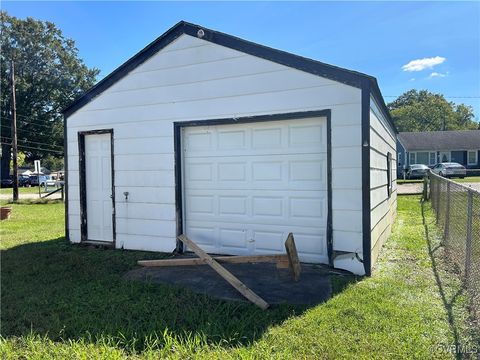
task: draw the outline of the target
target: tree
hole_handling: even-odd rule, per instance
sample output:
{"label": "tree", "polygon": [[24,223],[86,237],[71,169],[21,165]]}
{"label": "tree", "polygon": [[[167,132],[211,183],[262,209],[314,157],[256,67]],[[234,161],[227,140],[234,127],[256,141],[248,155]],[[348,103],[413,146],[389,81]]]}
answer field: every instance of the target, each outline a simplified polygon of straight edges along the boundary
{"label": "tree", "polygon": [[[19,168],[25,164],[25,160],[26,156],[24,152],[18,151],[17,154],[17,164]],[[13,170],[13,162],[11,162],[10,166],[10,170]],[[13,157],[13,154],[12,155]]]}
{"label": "tree", "polygon": [[464,104],[457,105],[453,102],[448,102],[443,95],[432,93],[426,90],[419,91],[412,89],[399,96],[396,100],[388,104],[393,120],[399,131],[403,132],[424,131],[462,130],[479,129],[479,124],[474,119],[473,108]]}
{"label": "tree", "polygon": [[100,70],[88,68],[79,57],[77,49],[73,40],[65,38],[60,30],[52,23],[28,18],[24,20],[13,17],[2,11],[0,15],[0,38],[1,52],[0,56],[1,100],[0,118],[1,122],[1,177],[7,177],[11,155],[11,129],[10,60],[15,61],[16,95],[18,148],[26,154],[26,160],[43,159],[47,156],[63,157],[63,120],[61,112],[71,101],[93,85]]}

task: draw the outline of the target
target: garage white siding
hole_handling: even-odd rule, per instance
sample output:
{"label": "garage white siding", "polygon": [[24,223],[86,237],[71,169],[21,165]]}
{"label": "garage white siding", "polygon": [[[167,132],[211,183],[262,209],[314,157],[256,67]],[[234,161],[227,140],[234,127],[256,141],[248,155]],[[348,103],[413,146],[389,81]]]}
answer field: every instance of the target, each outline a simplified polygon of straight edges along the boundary
{"label": "garage white siding", "polygon": [[[177,39],[70,116],[68,120],[68,204],[70,241],[80,242],[80,220],[78,155],[77,132],[88,130],[112,128],[114,140],[115,195],[116,201],[116,244],[117,248],[170,251],[175,247],[175,220],[173,122],[237,117],[327,109],[331,109],[333,250],[357,252],[362,259],[361,152],[361,89],[353,87],[186,35],[182,35]],[[129,191],[128,203],[124,197],[124,191]]]}
{"label": "garage white siding", "polygon": [[[391,228],[396,214],[397,202],[397,185],[396,181],[397,171],[397,164],[396,137],[395,131],[387,121],[376,103],[375,99],[372,97],[370,101],[370,185],[371,219],[371,245],[372,249],[371,260],[372,266],[376,261],[379,251],[391,232]],[[391,184],[388,184],[387,167],[387,154],[391,153],[391,160],[390,164]],[[389,196],[388,189],[391,185],[391,193]]]}
{"label": "garage white siding", "polygon": [[289,232],[293,232],[301,261],[328,263],[326,239],[327,217],[327,118],[323,118],[299,119],[228,125],[188,127],[183,129],[183,192],[185,200],[185,213],[184,218],[186,234],[200,244],[204,250],[213,253],[223,253],[239,255],[285,253],[284,244]]}

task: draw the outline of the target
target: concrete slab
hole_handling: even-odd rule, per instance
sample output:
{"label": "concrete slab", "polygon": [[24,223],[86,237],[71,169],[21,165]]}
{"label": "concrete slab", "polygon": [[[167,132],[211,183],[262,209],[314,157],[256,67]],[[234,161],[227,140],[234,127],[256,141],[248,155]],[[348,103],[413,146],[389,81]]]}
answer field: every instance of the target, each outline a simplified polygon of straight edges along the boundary
{"label": "concrete slab", "polygon": [[[301,280],[295,283],[289,269],[277,269],[275,264],[263,263],[255,264],[222,264],[252,290],[270,304],[281,304],[314,305],[328,300],[332,295],[332,279],[333,275],[328,268],[316,265],[302,264]],[[221,299],[235,301],[248,301],[207,265],[185,266],[149,268],[143,267],[129,271],[124,277],[129,280],[138,280],[184,287],[197,293],[206,294]]]}

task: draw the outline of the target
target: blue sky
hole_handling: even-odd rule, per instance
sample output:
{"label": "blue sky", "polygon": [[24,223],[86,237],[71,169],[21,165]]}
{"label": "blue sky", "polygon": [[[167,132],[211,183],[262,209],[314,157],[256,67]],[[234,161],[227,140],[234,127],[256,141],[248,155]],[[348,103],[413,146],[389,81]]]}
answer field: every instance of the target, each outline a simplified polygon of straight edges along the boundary
{"label": "blue sky", "polygon": [[480,2],[250,2],[86,2],[3,2],[2,9],[19,18],[31,17],[54,22],[69,37],[75,40],[81,56],[88,66],[100,68],[101,72],[99,79],[109,73],[180,20],[185,20],[249,40],[335,65],[366,73],[376,77],[387,103],[408,89],[425,89],[444,94],[448,100],[473,106],[477,121],[480,117]]}

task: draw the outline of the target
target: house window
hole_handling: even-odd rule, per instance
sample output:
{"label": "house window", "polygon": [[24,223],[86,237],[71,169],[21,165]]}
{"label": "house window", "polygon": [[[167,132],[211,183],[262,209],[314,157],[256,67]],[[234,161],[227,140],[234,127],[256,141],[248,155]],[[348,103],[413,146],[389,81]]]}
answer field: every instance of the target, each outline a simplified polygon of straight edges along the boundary
{"label": "house window", "polygon": [[409,154],[409,162],[410,166],[411,164],[415,164],[416,162],[416,153],[412,152],[410,153]]}
{"label": "house window", "polygon": [[392,160],[392,155],[389,151],[387,154],[387,194],[389,198],[392,192],[392,164],[391,166]]}
{"label": "house window", "polygon": [[436,160],[436,153],[434,152],[430,152],[429,155],[429,165],[435,165],[437,161]]}
{"label": "house window", "polygon": [[403,153],[399,152],[397,157],[398,161],[398,165],[401,166],[402,162],[402,154]]}
{"label": "house window", "polygon": [[417,164],[421,164],[428,165],[429,157],[429,153],[427,152],[417,152],[416,155],[416,162]]}
{"label": "house window", "polygon": [[478,160],[477,159],[477,150],[469,150],[467,156],[467,164],[470,165],[476,165]]}

